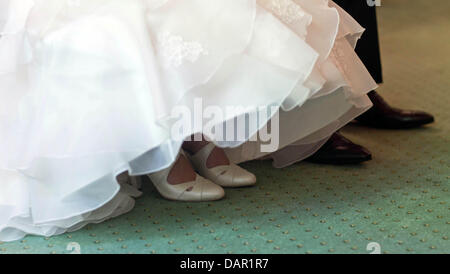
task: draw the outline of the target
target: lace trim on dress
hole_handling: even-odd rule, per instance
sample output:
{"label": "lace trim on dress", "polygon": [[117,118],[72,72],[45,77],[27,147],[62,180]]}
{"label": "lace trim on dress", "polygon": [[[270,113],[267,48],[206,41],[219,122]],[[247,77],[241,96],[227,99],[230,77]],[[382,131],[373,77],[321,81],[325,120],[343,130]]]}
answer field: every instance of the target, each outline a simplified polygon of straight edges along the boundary
{"label": "lace trim on dress", "polygon": [[166,67],[178,68],[186,62],[194,63],[203,55],[208,55],[208,51],[205,49],[201,43],[193,41],[185,41],[183,37],[178,35],[174,35],[169,32],[163,32],[157,37],[158,43],[158,48],[164,60],[164,63]]}
{"label": "lace trim on dress", "polygon": [[281,20],[287,24],[293,24],[301,20],[306,14],[299,5],[298,5],[291,0],[273,0],[269,3],[270,7],[269,8],[278,16],[282,19]]}

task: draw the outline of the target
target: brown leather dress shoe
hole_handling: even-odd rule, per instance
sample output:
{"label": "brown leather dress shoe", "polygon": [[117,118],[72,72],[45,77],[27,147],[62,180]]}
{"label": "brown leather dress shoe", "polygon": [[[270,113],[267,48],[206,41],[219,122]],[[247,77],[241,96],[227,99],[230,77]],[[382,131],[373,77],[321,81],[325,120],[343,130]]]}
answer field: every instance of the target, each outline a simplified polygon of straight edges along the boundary
{"label": "brown leather dress shoe", "polygon": [[391,107],[379,94],[373,91],[368,94],[374,106],[356,119],[356,120],[365,125],[376,128],[393,129],[403,129],[420,127],[420,126],[434,122],[434,117],[427,113],[420,111],[415,111],[403,110]]}
{"label": "brown leather dress shoe", "polygon": [[365,148],[352,142],[337,132],[338,133],[333,134],[331,138],[313,155],[305,160],[310,162],[324,164],[340,165],[349,164],[356,164],[371,160],[372,158],[371,153]]}

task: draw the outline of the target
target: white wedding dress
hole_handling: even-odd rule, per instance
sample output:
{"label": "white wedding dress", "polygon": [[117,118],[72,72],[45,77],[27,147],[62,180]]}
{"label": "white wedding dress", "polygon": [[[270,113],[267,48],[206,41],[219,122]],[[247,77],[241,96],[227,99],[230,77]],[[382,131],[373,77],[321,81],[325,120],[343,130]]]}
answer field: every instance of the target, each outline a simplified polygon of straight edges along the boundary
{"label": "white wedding dress", "polygon": [[[126,171],[133,175],[151,173],[168,167],[174,160],[185,137],[201,131],[209,124],[218,127],[235,118],[258,114],[262,106],[276,106],[279,123],[279,149],[276,153],[261,152],[262,141],[222,141],[213,132],[207,136],[225,149],[230,158],[237,163],[266,156],[274,159],[274,165],[281,167],[303,159],[317,150],[331,134],[371,106],[366,94],[377,86],[352,49],[363,30],[352,18],[331,1],[323,0],[41,0],[0,0],[0,241],[18,240],[28,234],[51,236],[78,229],[88,223],[96,223],[129,211],[134,207],[134,198],[140,194],[137,185],[116,177]],[[172,115],[173,109],[180,106],[193,110],[196,98],[202,98],[202,108],[213,107],[243,106],[243,111],[196,123],[180,137],[170,130],[178,121]],[[249,129],[249,137],[264,129],[270,116]]]}

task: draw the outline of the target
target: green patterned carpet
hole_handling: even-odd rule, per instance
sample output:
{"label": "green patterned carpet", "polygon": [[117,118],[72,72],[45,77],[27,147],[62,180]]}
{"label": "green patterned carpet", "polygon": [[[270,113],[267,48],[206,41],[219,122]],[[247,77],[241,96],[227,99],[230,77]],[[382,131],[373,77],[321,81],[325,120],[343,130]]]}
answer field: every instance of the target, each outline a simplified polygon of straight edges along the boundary
{"label": "green patterned carpet", "polygon": [[281,170],[271,168],[270,162],[254,161],[244,166],[258,175],[259,183],[255,188],[228,190],[226,199],[212,203],[178,203],[163,200],[151,185],[146,184],[143,197],[138,199],[136,208],[129,214],[98,225],[90,225],[77,232],[50,238],[28,237],[21,241],[10,243],[0,243],[0,253],[69,253],[65,247],[73,241],[80,245],[82,253],[299,253],[370,253],[365,249],[370,242],[378,242],[382,253],[450,253],[450,112],[450,18],[448,14],[450,2],[446,0],[426,1],[391,0],[383,2],[379,11],[385,78],[385,83],[379,90],[389,101],[398,106],[419,108],[434,113],[438,122],[423,129],[399,131],[371,129],[354,125],[348,126],[343,132],[353,140],[368,147],[374,153],[374,160],[361,166],[336,167],[303,163]]}

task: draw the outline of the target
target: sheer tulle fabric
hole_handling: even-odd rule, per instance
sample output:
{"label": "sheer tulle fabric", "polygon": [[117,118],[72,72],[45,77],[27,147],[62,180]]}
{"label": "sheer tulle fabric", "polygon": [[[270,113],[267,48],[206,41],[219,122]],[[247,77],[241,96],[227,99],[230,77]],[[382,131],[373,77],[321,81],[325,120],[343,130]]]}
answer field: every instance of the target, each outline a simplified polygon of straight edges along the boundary
{"label": "sheer tulle fabric", "polygon": [[[171,115],[174,107],[181,106],[193,110],[196,98],[202,98],[203,108],[213,106],[223,109],[236,105],[242,107],[242,112],[215,118],[207,122],[221,128],[225,121],[241,116],[257,114],[261,106],[278,106],[280,121],[280,150],[270,155],[278,166],[285,166],[310,155],[337,129],[371,106],[365,94],[376,86],[352,49],[363,29],[331,1],[301,0],[245,0],[237,1],[215,0],[84,0],[72,1],[50,0],[3,0],[0,5],[0,237],[2,241],[16,240],[28,234],[49,236],[75,230],[88,223],[99,222],[132,210],[135,197],[139,196],[138,186],[116,176],[126,171],[133,175],[145,174],[166,168],[173,162],[185,136],[204,130],[205,123],[198,124],[181,136],[174,136],[170,130],[176,122]],[[258,151],[259,142],[218,142],[236,163],[269,155]],[[269,116],[248,131],[250,137],[266,126]],[[214,141],[219,137],[212,133],[207,136]],[[290,145],[296,149],[286,149]]]}

